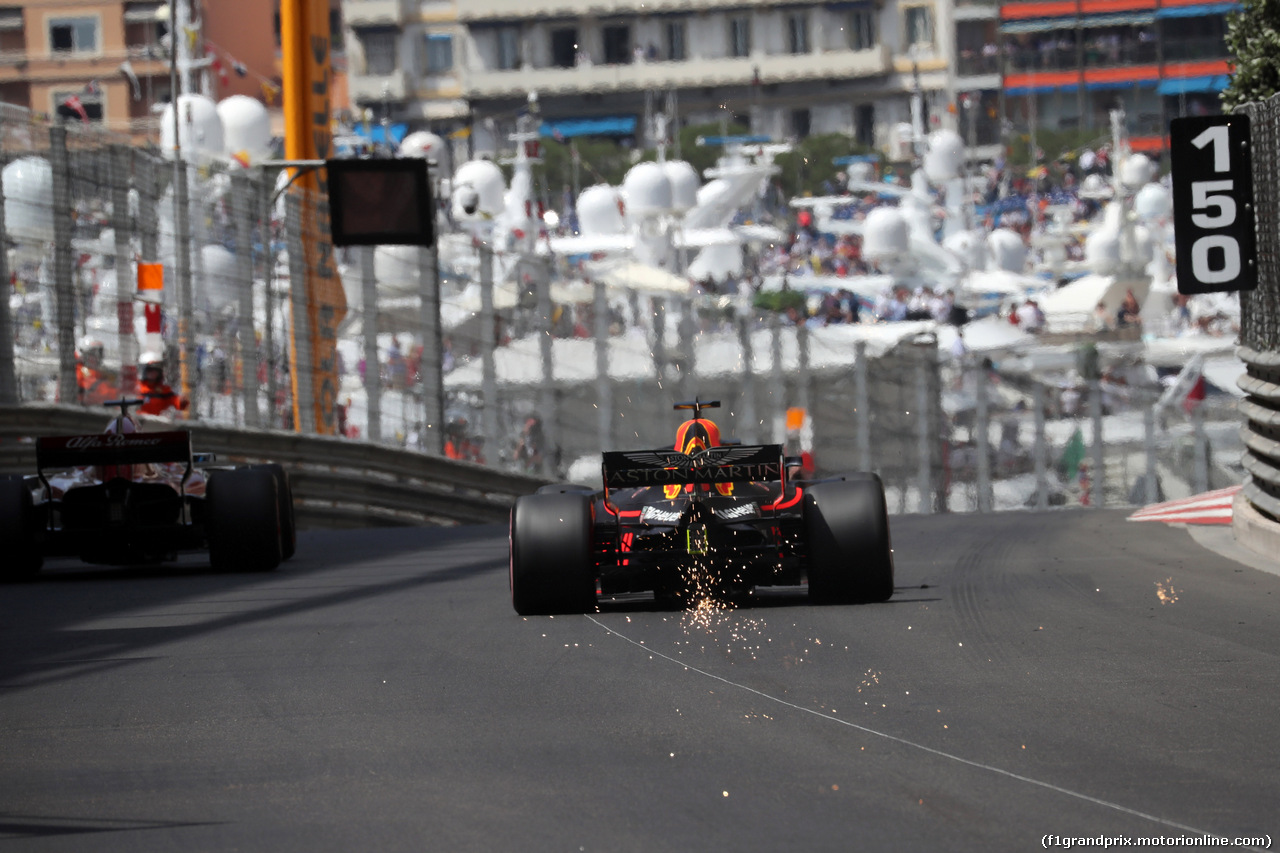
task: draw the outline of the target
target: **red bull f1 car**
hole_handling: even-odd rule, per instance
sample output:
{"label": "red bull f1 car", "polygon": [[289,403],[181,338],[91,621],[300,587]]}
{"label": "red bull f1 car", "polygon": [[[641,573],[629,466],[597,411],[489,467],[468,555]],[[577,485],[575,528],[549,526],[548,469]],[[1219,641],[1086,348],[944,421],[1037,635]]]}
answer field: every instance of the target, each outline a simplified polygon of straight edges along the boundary
{"label": "red bull f1 car", "polygon": [[604,452],[601,489],[577,485],[551,485],[515,501],[510,520],[510,587],[514,609],[521,615],[594,612],[602,597],[651,591],[659,602],[682,607],[706,598],[722,601],[747,599],[757,587],[807,585],[810,599],[821,604],[884,601],[893,594],[893,557],[883,484],[875,473],[865,473],[801,483],[789,477],[799,463],[784,456],[781,445],[739,445],[722,443],[716,423],[702,417],[702,409],[719,407],[717,400],[676,404],[676,410],[692,410],[693,418],[680,425],[673,449]]}
{"label": "red bull f1 car", "polygon": [[274,464],[216,468],[198,467],[213,457],[193,453],[189,431],[142,432],[128,410],[143,403],[142,399],[121,399],[104,404],[121,408],[102,434],[44,437],[36,441],[37,472],[31,476],[0,477],[0,579],[19,580],[37,575],[46,556],[68,556],[99,564],[124,565],[164,562],[184,551],[207,550],[214,569],[231,571],[267,571],[294,554],[296,532],[289,478],[281,466]]}

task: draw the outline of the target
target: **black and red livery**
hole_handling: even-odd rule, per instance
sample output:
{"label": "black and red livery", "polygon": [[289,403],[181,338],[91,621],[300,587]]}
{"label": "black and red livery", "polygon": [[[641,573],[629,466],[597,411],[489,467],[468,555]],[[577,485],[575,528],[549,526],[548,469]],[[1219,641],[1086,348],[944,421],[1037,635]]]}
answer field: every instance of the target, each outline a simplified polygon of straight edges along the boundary
{"label": "black and red livery", "polygon": [[676,410],[692,410],[693,417],[680,424],[673,449],[604,452],[602,462],[602,488],[554,484],[516,501],[510,522],[510,585],[514,609],[521,615],[594,611],[602,598],[651,591],[657,600],[683,607],[703,598],[743,601],[759,587],[807,585],[812,600],[832,603],[888,600],[893,591],[893,559],[883,484],[872,472],[805,482],[792,479],[800,463],[783,455],[782,446],[725,444],[715,423],[701,416],[704,409],[719,407],[719,401],[676,403]]}

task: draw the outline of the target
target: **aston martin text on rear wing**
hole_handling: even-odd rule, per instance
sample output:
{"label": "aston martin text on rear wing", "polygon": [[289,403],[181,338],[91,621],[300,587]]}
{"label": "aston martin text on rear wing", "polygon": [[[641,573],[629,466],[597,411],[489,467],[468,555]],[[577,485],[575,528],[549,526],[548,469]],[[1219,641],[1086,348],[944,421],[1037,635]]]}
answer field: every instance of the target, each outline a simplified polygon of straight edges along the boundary
{"label": "aston martin text on rear wing", "polygon": [[36,450],[38,470],[100,465],[119,465],[174,462],[190,466],[192,462],[190,433],[186,431],[167,431],[163,432],[100,434],[38,438]]}
{"label": "aston martin text on rear wing", "polygon": [[716,484],[740,482],[783,482],[785,471],[781,445],[730,445],[710,448],[690,454],[669,450],[635,451],[610,451],[603,454],[603,478],[606,491],[611,489],[694,484]]}

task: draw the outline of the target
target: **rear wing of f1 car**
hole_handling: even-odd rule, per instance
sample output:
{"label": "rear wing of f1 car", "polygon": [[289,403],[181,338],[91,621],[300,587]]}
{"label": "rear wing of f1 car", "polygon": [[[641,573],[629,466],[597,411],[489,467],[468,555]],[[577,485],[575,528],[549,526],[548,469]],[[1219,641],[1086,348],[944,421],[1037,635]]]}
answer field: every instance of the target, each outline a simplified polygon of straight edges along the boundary
{"label": "rear wing of f1 car", "polygon": [[629,451],[604,451],[602,470],[606,502],[611,490],[674,485],[693,485],[744,482],[779,482],[785,487],[786,473],[782,445],[731,445],[714,447],[687,454],[671,450]]}
{"label": "rear wing of f1 car", "polygon": [[189,469],[192,464],[191,440],[189,431],[164,431],[166,432],[100,434],[47,437],[37,439],[36,454],[38,471],[100,465],[123,465],[157,463],[184,463]]}

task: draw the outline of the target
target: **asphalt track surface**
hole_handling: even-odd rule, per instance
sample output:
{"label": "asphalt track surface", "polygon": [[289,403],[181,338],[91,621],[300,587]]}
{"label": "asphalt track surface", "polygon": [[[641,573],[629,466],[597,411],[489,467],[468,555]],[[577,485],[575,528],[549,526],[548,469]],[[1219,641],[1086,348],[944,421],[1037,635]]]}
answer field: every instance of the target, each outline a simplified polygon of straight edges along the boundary
{"label": "asphalt track surface", "polygon": [[505,529],[488,527],[303,533],[295,560],[269,575],[217,575],[198,561],[161,569],[111,569],[59,562],[34,583],[0,587],[0,851],[494,851],[990,851],[1040,849],[1043,836],[1277,836],[1280,827],[1280,579],[1199,546],[1186,529],[1125,522],[1123,512],[893,518],[898,589],[886,605],[812,607],[796,591],[764,597],[756,607],[697,614],[659,611],[642,602],[613,604],[590,616],[522,619],[508,605]]}

